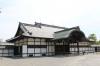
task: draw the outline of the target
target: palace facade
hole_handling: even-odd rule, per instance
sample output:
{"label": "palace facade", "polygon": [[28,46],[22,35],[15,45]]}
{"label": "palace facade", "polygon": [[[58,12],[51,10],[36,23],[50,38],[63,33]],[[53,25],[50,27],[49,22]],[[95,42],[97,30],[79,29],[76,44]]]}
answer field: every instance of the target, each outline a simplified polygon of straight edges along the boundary
{"label": "palace facade", "polygon": [[51,25],[40,23],[35,22],[34,26],[33,24],[29,24],[23,23],[20,22],[18,28],[18,29],[14,37],[10,39],[7,40],[7,42],[14,43],[14,56],[19,56],[26,57],[31,56],[29,57],[36,56],[47,56],[62,55],[75,54],[79,54],[81,53],[94,51],[94,49],[90,47],[88,40],[85,36],[84,32],[80,30],[79,26],[74,27],[70,28],[62,27]]}

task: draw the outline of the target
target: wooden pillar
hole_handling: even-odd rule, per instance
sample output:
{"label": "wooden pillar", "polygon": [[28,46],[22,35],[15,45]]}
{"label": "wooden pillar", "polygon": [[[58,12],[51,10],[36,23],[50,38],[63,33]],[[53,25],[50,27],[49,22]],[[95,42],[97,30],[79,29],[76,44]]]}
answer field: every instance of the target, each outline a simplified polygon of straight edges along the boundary
{"label": "wooden pillar", "polygon": [[[35,43],[36,39],[35,37],[34,40],[34,47],[35,45],[36,41]],[[34,48],[34,53],[33,53],[35,57],[35,46]]]}
{"label": "wooden pillar", "polygon": [[[42,51],[41,49],[43,48],[39,47],[40,51],[39,55],[40,54],[41,57]],[[41,38],[39,38],[39,42],[40,44],[39,45],[41,46]]]}
{"label": "wooden pillar", "polygon": [[77,42],[77,52],[79,55],[79,42]]}
{"label": "wooden pillar", "polygon": [[69,44],[71,43],[67,42],[66,41],[65,50],[66,54],[69,54],[70,52],[70,45]]}
{"label": "wooden pillar", "polygon": [[57,45],[57,41],[58,40],[54,41],[55,51],[55,55],[57,55],[56,47]]}
{"label": "wooden pillar", "polygon": [[70,50],[71,46],[70,48],[70,43],[68,41],[68,55],[70,52]]}
{"label": "wooden pillar", "polygon": [[62,54],[64,55],[66,51],[65,50],[65,41],[63,41],[63,48],[62,46],[63,49]]}
{"label": "wooden pillar", "polygon": [[48,41],[46,42],[47,46],[47,56],[49,56],[49,42]]}

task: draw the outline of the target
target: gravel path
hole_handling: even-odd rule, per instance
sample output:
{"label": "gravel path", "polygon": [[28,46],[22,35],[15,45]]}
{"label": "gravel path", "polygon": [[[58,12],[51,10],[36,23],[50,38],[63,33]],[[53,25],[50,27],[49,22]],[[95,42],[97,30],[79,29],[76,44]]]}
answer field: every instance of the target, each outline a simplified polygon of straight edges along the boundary
{"label": "gravel path", "polygon": [[18,59],[4,58],[0,58],[0,66],[100,66],[100,54],[99,53],[97,54],[90,54],[82,56],[78,56],[68,57],[61,57],[63,56],[59,57],[47,57],[33,58],[28,58]]}

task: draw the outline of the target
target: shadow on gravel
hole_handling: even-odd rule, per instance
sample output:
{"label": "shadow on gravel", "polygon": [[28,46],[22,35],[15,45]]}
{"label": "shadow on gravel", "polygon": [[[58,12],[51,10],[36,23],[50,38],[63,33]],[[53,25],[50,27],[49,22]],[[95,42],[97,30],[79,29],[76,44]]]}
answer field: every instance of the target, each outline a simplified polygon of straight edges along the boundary
{"label": "shadow on gravel", "polygon": [[[71,57],[79,56],[86,55],[88,54],[68,54],[66,55],[60,55],[48,56],[41,56],[29,57],[23,57],[19,56],[15,57],[17,56],[9,57],[1,57],[1,60],[3,58],[16,59],[23,59],[27,58],[25,59],[30,58],[46,58],[47,57],[58,58]],[[89,52],[89,54],[90,54],[90,53]]]}
{"label": "shadow on gravel", "polygon": [[3,58],[15,59],[19,59],[32,58],[46,58],[46,57],[59,58],[70,57],[81,56],[77,54],[78,55],[61,55],[49,56],[42,56],[30,57],[21,57],[20,56],[18,57],[13,56],[15,57],[5,57]]}

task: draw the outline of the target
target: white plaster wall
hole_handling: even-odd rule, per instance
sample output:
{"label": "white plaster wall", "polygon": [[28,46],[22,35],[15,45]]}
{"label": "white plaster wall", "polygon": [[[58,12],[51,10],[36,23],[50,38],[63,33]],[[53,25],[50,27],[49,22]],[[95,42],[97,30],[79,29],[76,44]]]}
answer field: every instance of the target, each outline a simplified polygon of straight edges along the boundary
{"label": "white plaster wall", "polygon": [[0,48],[5,48],[5,46],[0,46]]}
{"label": "white plaster wall", "polygon": [[34,45],[34,42],[28,42],[28,45]]}
{"label": "white plaster wall", "polygon": [[13,49],[9,49],[9,55],[7,56],[14,56],[14,50]]}
{"label": "white plaster wall", "polygon": [[[82,51],[89,52],[94,52],[96,50],[94,48],[82,47],[83,48],[79,48],[80,53],[84,52]],[[70,51],[77,51],[79,49],[75,48],[70,48]]]}
{"label": "white plaster wall", "polygon": [[8,53],[8,49],[4,49],[6,50],[3,50],[3,53]]}
{"label": "white plaster wall", "polygon": [[40,45],[40,42],[35,42],[35,45]]}
{"label": "white plaster wall", "polygon": [[[35,53],[40,53],[40,51],[41,53],[40,48],[35,48]],[[41,56],[41,54],[35,54],[35,56]]]}
{"label": "white plaster wall", "polygon": [[40,41],[40,39],[38,38],[36,38],[35,41]]}
{"label": "white plaster wall", "polygon": [[[0,49],[0,56],[14,56],[14,50],[13,49],[3,49],[5,50]],[[9,50],[9,54],[8,55],[8,50]]]}
{"label": "white plaster wall", "polygon": [[28,48],[28,53],[34,53],[34,48]]}
{"label": "white plaster wall", "polygon": [[24,45],[27,45],[28,44],[25,40],[24,43]]}
{"label": "white plaster wall", "polygon": [[2,52],[4,51],[0,50],[0,56],[2,56]]}
{"label": "white plaster wall", "polygon": [[[29,38],[28,41],[28,45],[34,45],[34,41],[35,41],[35,45],[40,45],[40,39],[39,38],[33,39],[34,38]],[[46,45],[45,39],[41,39],[41,45]]]}
{"label": "white plaster wall", "polygon": [[41,42],[41,45],[46,45],[46,42]]}
{"label": "white plaster wall", "polygon": [[22,48],[22,56],[24,57],[28,57],[26,56],[28,55],[23,53],[27,53],[27,45],[23,45]]}
{"label": "white plaster wall", "polygon": [[42,42],[45,42],[47,40],[45,39],[41,39]]}
{"label": "white plaster wall", "polygon": [[[33,56],[43,56],[41,55],[44,54],[46,54],[46,49],[48,48],[40,48],[42,49],[38,48],[33,49],[35,48],[28,48],[28,52],[29,54],[27,55],[33,54]],[[42,53],[40,54],[38,53]],[[34,54],[35,52],[35,55]]]}
{"label": "white plaster wall", "polygon": [[1,53],[4,51],[0,50],[0,54]]}
{"label": "white plaster wall", "polygon": [[3,54],[3,56],[10,56],[7,54]]}
{"label": "white plaster wall", "polygon": [[46,53],[46,49],[48,48],[41,48],[41,53]]}
{"label": "white plaster wall", "polygon": [[35,48],[35,53],[40,53],[40,48]]}
{"label": "white plaster wall", "polygon": [[34,41],[34,39],[32,38],[28,38],[28,41]]}
{"label": "white plaster wall", "polygon": [[54,46],[47,46],[47,48],[48,54],[46,55],[53,55],[53,53],[48,53],[51,52],[55,52],[55,50]]}
{"label": "white plaster wall", "polygon": [[54,52],[55,50],[54,46],[49,46],[48,49],[49,47],[49,52]]}
{"label": "white plaster wall", "polygon": [[30,54],[34,56],[34,48],[28,48],[28,57]]}

